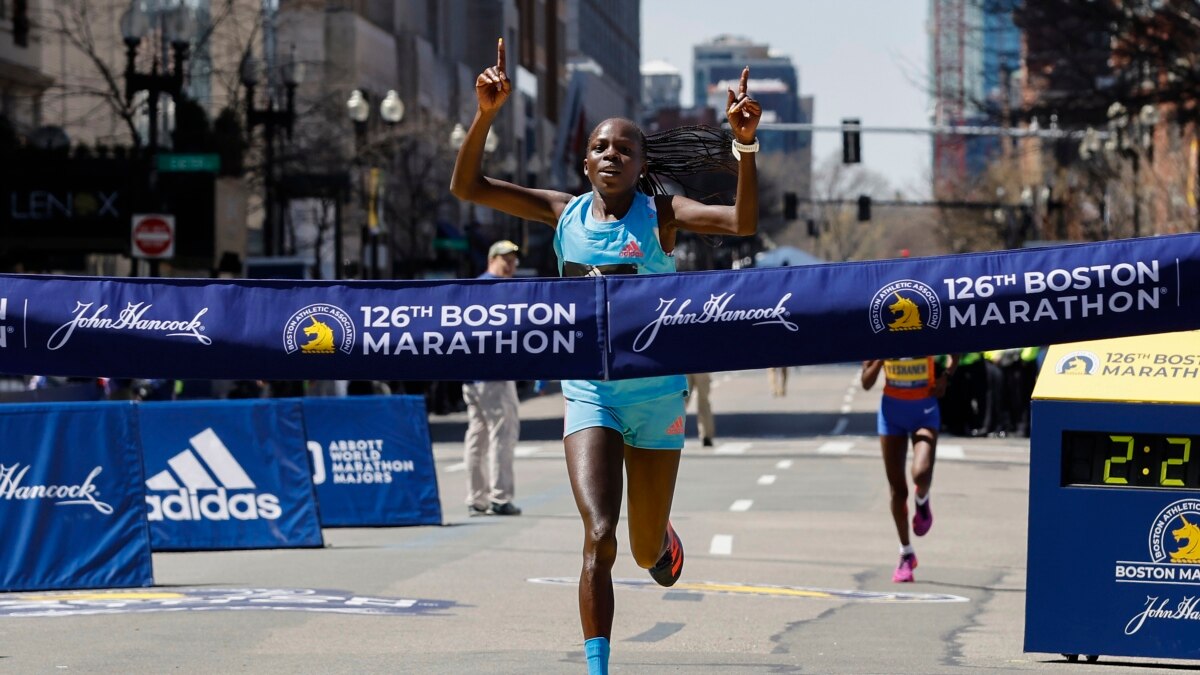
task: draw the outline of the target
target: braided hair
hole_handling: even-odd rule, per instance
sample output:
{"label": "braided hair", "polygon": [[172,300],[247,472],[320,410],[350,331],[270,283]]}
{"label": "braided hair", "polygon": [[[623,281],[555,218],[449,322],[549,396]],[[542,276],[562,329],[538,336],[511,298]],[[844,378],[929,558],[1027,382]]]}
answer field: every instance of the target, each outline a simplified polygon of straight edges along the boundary
{"label": "braided hair", "polygon": [[636,130],[646,164],[645,174],[637,184],[638,190],[649,195],[670,195],[663,181],[669,181],[680,185],[688,196],[696,196],[694,186],[687,179],[713,172],[737,174],[737,164],[731,153],[731,135],[726,131],[706,125],[690,125],[673,128],[647,136],[634,121],[623,118],[614,118],[606,121],[619,121],[627,123]]}

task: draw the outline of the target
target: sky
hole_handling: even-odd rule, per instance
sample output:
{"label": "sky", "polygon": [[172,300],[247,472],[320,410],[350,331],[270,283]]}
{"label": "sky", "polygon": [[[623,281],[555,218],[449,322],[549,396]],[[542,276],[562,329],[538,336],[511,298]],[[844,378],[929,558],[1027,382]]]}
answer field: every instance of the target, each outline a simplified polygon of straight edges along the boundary
{"label": "sky", "polygon": [[[790,58],[799,71],[800,94],[815,96],[814,123],[837,125],[842,118],[861,118],[863,126],[929,126],[927,14],[929,0],[641,0],[641,61],[665,60],[681,70],[684,106],[691,102],[692,45],[724,33],[744,36]],[[930,137],[925,135],[865,133],[862,138],[863,166],[885,177],[893,187],[916,199],[929,196]],[[814,169],[830,154],[841,154],[841,133],[822,132],[814,134]]]}

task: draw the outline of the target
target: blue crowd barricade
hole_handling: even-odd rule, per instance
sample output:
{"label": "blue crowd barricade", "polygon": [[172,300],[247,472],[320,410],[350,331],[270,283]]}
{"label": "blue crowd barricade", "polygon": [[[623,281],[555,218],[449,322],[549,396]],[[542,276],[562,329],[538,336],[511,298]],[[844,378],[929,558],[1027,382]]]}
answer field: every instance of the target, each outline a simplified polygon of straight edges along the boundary
{"label": "blue crowd barricade", "polygon": [[141,403],[139,408],[146,481],[146,507],[153,550],[208,550],[258,548],[310,547],[323,545],[305,443],[301,405],[296,400],[250,400]]}
{"label": "blue crowd barricade", "polygon": [[5,544],[0,555],[0,591],[153,586],[150,543],[144,513],[144,481],[134,406],[127,403],[11,404],[0,406],[0,438],[5,439],[0,455],[0,540]]}
{"label": "blue crowd barricade", "polygon": [[424,398],[417,396],[364,396],[344,398],[302,398],[308,446],[311,457],[322,526],[334,527],[426,525],[443,523]]}

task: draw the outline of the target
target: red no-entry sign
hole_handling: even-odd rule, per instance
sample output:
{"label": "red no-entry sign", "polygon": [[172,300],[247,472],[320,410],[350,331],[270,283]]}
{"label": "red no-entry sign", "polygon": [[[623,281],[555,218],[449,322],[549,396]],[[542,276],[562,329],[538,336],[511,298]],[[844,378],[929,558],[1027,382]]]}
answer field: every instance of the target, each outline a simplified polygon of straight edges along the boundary
{"label": "red no-entry sign", "polygon": [[132,220],[131,240],[132,255],[137,258],[150,259],[168,259],[173,258],[175,245],[175,219],[173,215],[159,214],[135,214]]}

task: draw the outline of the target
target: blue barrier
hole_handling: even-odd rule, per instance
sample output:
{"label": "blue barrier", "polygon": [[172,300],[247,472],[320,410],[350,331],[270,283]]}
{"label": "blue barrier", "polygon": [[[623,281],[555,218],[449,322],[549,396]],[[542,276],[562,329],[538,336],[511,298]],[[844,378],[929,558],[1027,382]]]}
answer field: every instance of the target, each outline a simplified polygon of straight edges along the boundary
{"label": "blue barrier", "polygon": [[149,537],[145,520],[143,475],[134,406],[127,403],[58,403],[54,404],[12,404],[0,406],[0,437],[5,441],[0,456],[0,541],[6,543],[0,556],[0,591],[153,586]]}
{"label": "blue barrier", "polygon": [[143,403],[138,406],[146,475],[145,509],[150,525],[151,545],[154,550],[204,550],[257,548],[312,547],[323,545],[305,442],[301,404],[296,400],[250,400]]}
{"label": "blue barrier", "polygon": [[316,487],[322,527],[441,525],[442,516],[424,399],[418,396],[365,396],[345,398],[302,398],[306,433],[313,466],[313,481]]}
{"label": "blue barrier", "polygon": [[1200,233],[1002,252],[900,260],[716,272],[591,278],[394,282],[321,282],[242,280],[98,279],[0,275],[0,372],[156,378],[369,379],[430,380],[608,378],[850,361],[887,356],[1017,347],[1200,328],[1200,248]]}

